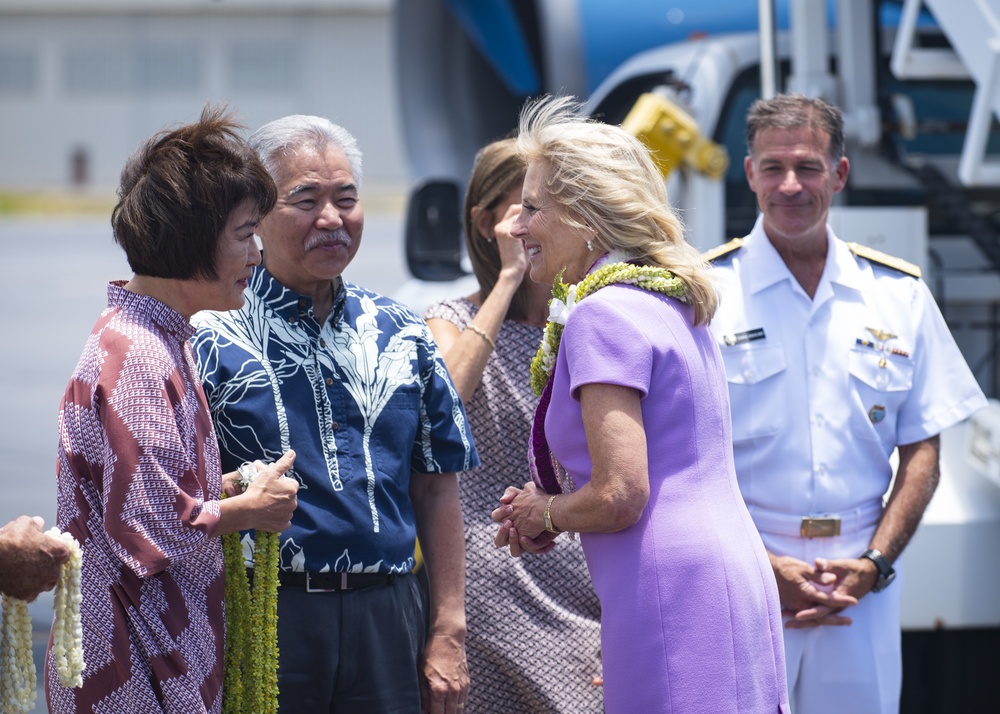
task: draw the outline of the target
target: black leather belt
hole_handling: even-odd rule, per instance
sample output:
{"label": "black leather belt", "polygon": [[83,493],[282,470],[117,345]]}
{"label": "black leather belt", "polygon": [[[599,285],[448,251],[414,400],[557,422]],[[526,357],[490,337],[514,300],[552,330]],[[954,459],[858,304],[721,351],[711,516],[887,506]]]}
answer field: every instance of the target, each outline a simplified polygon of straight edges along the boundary
{"label": "black leather belt", "polygon": [[340,592],[361,589],[373,586],[390,584],[397,578],[399,574],[329,572],[320,573],[279,571],[279,581],[281,586],[303,588],[308,592]]}

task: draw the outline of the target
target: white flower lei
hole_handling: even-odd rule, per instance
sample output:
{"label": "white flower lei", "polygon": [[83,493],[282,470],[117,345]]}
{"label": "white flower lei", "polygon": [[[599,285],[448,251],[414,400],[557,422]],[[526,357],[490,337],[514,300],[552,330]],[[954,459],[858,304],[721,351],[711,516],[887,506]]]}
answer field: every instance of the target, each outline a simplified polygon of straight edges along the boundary
{"label": "white flower lei", "polygon": [[[3,595],[3,627],[0,643],[0,711],[4,714],[25,714],[34,708],[36,699],[37,677],[32,656],[32,625],[26,602]],[[78,543],[71,535],[52,528],[46,534],[62,541],[70,551],[70,558],[62,567],[55,593],[55,618],[53,626],[53,654],[60,681],[66,687],[82,687],[82,672],[84,668],[80,611],[81,597],[80,581],[82,562],[82,551]]]}
{"label": "white flower lei", "polygon": [[65,687],[77,688],[82,686],[82,673],[85,668],[83,657],[83,643],[80,607],[82,600],[81,585],[82,551],[77,541],[68,533],[61,533],[53,527],[48,533],[62,541],[70,550],[70,560],[63,566],[55,593],[55,617],[53,635],[53,654],[60,682]]}
{"label": "white flower lei", "polygon": [[553,285],[553,296],[549,304],[549,317],[544,328],[540,347],[531,363],[530,372],[531,385],[536,396],[540,396],[554,368],[563,330],[571,313],[583,298],[608,284],[617,283],[630,284],[650,291],[659,292],[686,302],[688,297],[686,284],[666,269],[658,266],[635,265],[629,262],[636,257],[625,251],[615,250],[606,254],[594,264],[590,271],[579,283],[568,285],[562,281],[562,270],[555,278]]}
{"label": "white flower lei", "polygon": [[3,622],[2,643],[0,647],[0,709],[3,713],[19,714],[31,711],[35,704],[37,683],[31,648],[32,636],[32,628],[26,602],[4,595],[2,607],[3,611]]}

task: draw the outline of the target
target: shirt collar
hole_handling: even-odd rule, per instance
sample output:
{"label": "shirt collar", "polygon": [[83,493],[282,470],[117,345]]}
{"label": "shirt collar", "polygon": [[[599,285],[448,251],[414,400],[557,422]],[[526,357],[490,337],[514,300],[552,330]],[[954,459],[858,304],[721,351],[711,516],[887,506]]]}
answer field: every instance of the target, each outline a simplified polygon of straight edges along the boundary
{"label": "shirt collar", "polygon": [[854,255],[843,241],[839,240],[828,225],[827,230],[830,247],[824,277],[833,283],[859,291],[863,289],[867,271],[860,266]]}
{"label": "shirt collar", "polygon": [[[278,315],[287,321],[294,323],[303,318],[312,316],[312,297],[302,295],[280,283],[262,264],[255,268],[249,284],[249,290]],[[346,300],[346,291],[342,277],[338,276],[334,281],[334,301],[328,321],[335,325],[342,317]]]}
{"label": "shirt collar", "polygon": [[190,340],[195,335],[195,329],[188,319],[169,306],[153,297],[133,292],[126,288],[127,281],[122,280],[108,282],[107,295],[109,308],[118,308],[128,312],[139,314],[149,319],[155,324],[183,342]]}
{"label": "shirt collar", "polygon": [[756,293],[784,280],[794,281],[794,277],[788,269],[783,260],[771,243],[764,230],[763,223],[763,214],[759,214],[751,233],[747,236],[744,245],[746,267],[743,272],[749,277],[750,293]]}
{"label": "shirt collar", "polygon": [[[751,293],[756,293],[783,280],[795,281],[795,279],[768,238],[763,226],[763,214],[760,214],[744,244],[746,251],[746,274],[750,276]],[[831,227],[826,225],[828,251],[821,283],[826,281],[857,290],[861,290],[864,278],[863,273],[846,244],[838,240]]]}

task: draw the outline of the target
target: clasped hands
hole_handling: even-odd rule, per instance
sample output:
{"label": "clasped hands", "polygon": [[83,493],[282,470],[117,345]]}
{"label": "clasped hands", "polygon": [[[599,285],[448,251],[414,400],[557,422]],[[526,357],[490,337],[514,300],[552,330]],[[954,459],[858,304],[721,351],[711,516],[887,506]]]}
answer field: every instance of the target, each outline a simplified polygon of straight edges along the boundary
{"label": "clasped hands", "polygon": [[509,547],[511,557],[520,557],[523,553],[542,554],[547,553],[555,547],[558,534],[544,530],[544,511],[549,495],[536,486],[533,482],[527,482],[523,488],[508,487],[500,498],[501,505],[491,513],[492,521],[501,524],[493,541],[497,548]]}
{"label": "clasped hands", "polygon": [[846,626],[852,623],[851,617],[843,614],[846,608],[857,605],[859,599],[870,591],[875,582],[869,567],[869,561],[855,558],[830,560],[818,557],[813,565],[789,556],[772,556],[771,560],[777,583],[786,629],[806,629],[821,626]]}

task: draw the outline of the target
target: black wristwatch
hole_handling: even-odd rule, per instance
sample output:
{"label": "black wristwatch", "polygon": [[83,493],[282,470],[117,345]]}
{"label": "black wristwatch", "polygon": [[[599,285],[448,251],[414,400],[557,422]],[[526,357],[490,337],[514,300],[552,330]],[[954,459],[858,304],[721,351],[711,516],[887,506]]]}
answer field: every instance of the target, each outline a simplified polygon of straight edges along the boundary
{"label": "black wristwatch", "polygon": [[867,559],[873,562],[876,566],[879,572],[878,578],[872,589],[873,592],[880,592],[886,588],[895,579],[896,575],[895,571],[886,558],[876,549],[869,549],[858,557]]}

